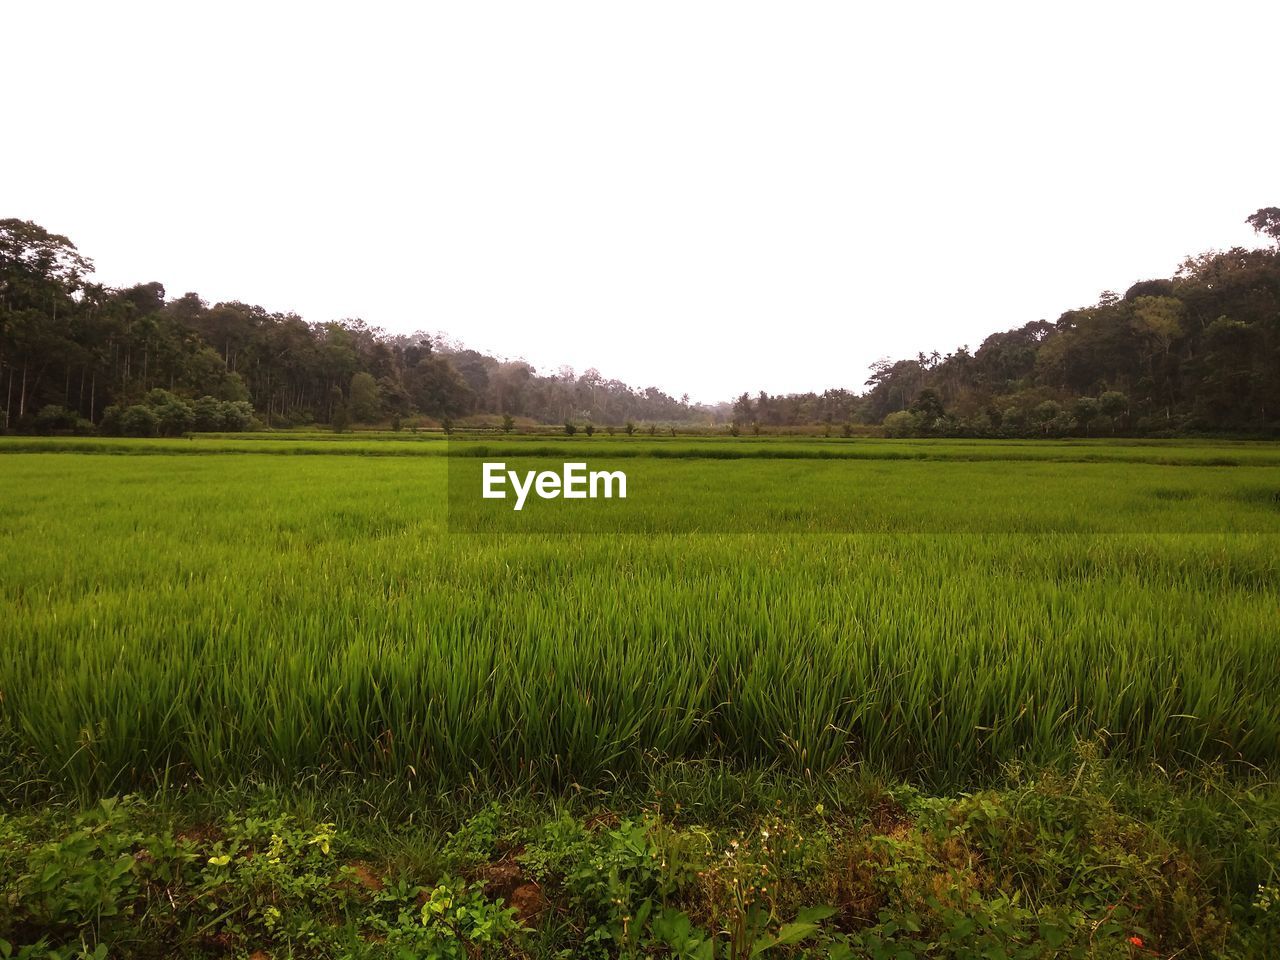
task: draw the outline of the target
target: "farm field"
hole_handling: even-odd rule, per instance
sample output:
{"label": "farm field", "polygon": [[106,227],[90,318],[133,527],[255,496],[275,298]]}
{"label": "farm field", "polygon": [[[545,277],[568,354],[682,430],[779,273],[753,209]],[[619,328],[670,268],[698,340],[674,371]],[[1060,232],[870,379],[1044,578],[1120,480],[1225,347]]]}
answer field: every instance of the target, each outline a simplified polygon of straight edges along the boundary
{"label": "farm field", "polygon": [[[405,820],[419,796],[437,798],[424,834],[460,877],[499,856],[513,830],[531,850],[557,815],[586,818],[593,804],[628,811],[609,831],[639,829],[643,849],[674,856],[692,826],[788,812],[780,828],[824,836],[826,864],[856,817],[893,807],[881,835],[910,820],[920,847],[890,855],[931,859],[925,872],[964,873],[932,840],[970,821],[991,871],[964,896],[1010,895],[1008,922],[1029,955],[1133,956],[1129,935],[1197,955],[1254,955],[1250,930],[1268,930],[1259,891],[1277,882],[1280,806],[1272,780],[1280,754],[1280,448],[1264,443],[1000,442],[764,439],[327,437],[307,434],[158,440],[0,439],[0,749],[0,795],[13,808],[8,828],[36,838],[57,830],[30,806],[54,800],[75,811],[124,793],[152,798],[155,810],[107,817],[182,820],[199,794],[205,819],[261,789],[301,824],[333,818],[361,844],[360,803],[387,825]],[[1058,889],[1062,866],[995,869],[997,835],[1046,808],[1123,847],[1126,867],[1077,866],[1119,888],[1141,876],[1159,912],[1095,902],[1085,874]],[[628,472],[627,501],[537,503],[521,514],[476,499],[481,461],[497,458],[534,469],[575,457]],[[932,939],[917,953],[876,953],[855,922],[814,956],[951,956]],[[849,894],[797,885],[786,908],[770,901],[769,923],[817,901],[848,904]],[[647,949],[601,919],[598,949],[608,956]],[[1059,908],[1080,913],[1062,928],[1071,953],[1054,954],[1044,919]],[[627,844],[600,831],[585,833],[575,856],[614,856],[590,845]],[[563,868],[541,863],[546,888],[574,889]],[[238,820],[222,830],[249,850],[262,839]],[[722,900],[680,914],[713,928]],[[485,832],[470,866],[456,851],[469,832]],[[1167,884],[1157,865],[1176,861],[1187,876]],[[909,924],[881,934],[907,951]],[[549,956],[563,932],[542,926],[543,947]],[[875,912],[916,895],[900,885]],[[937,924],[949,901],[935,895],[927,915]],[[296,843],[308,870],[311,833]]]}

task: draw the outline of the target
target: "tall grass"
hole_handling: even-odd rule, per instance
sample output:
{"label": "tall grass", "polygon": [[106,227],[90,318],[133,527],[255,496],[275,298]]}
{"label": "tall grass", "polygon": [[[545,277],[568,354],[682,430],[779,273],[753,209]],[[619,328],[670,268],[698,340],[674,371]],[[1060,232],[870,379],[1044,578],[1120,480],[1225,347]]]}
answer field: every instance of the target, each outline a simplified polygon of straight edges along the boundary
{"label": "tall grass", "polygon": [[[814,773],[861,762],[935,784],[964,782],[1015,756],[1050,760],[1082,738],[1102,737],[1116,754],[1178,767],[1206,757],[1267,766],[1280,759],[1280,558],[1274,533],[1205,532],[1204,515],[1263,531],[1277,509],[1264,495],[1275,475],[1264,468],[1199,469],[1120,464],[1034,464],[1051,490],[1078,498],[1053,507],[1021,473],[1001,489],[998,463],[754,464],[753,482],[775,509],[818,497],[875,469],[911,495],[877,501],[887,533],[800,533],[785,511],[770,531],[594,535],[448,534],[445,458],[99,456],[63,453],[0,458],[0,726],[52,776],[88,790],[120,789],[159,778],[221,780],[322,769],[395,774],[437,783],[484,775],[594,784],[643,766],[647,756],[773,763]],[[962,485],[994,497],[1022,496],[1022,525],[974,532],[901,533],[889,521],[926,508],[938,523],[973,506]],[[1090,509],[1115,513],[1126,489],[1144,491],[1164,521],[1157,534],[1137,506],[1129,533],[1072,533],[1063,519]],[[704,459],[684,465],[704,485],[703,510],[724,509],[715,484],[737,466]]]}

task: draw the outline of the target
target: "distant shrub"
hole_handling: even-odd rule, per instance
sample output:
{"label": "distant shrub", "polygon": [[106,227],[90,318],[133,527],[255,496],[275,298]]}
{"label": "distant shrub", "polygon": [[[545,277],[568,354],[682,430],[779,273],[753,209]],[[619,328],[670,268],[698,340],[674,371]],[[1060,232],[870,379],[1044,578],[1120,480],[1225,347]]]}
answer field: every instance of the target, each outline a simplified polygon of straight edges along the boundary
{"label": "distant shrub", "polygon": [[120,416],[120,432],[124,435],[134,437],[153,437],[158,434],[160,423],[158,418],[150,407],[141,404],[137,404],[126,408]]}
{"label": "distant shrub", "polygon": [[331,427],[334,433],[341,433],[347,431],[350,425],[350,417],[346,402],[339,402],[335,404],[331,418]]}
{"label": "distant shrub", "polygon": [[255,421],[252,405],[247,401],[224,401],[221,405],[221,415],[224,426],[223,428],[229,431],[245,431],[253,428]]}
{"label": "distant shrub", "polygon": [[199,398],[192,404],[194,415],[194,429],[198,431],[207,432],[219,431],[225,429],[225,421],[223,413],[223,402],[214,397],[206,395]]}
{"label": "distant shrub", "polygon": [[152,408],[157,420],[159,434],[166,436],[178,436],[192,429],[195,423],[195,412],[191,404],[170,394]]}
{"label": "distant shrub", "polygon": [[916,435],[917,421],[915,415],[907,411],[897,411],[888,415],[884,418],[883,425],[886,436],[893,438],[901,438],[910,437]]}
{"label": "distant shrub", "polygon": [[78,417],[75,412],[59,405],[47,405],[38,412],[34,420],[36,431],[42,433],[51,433],[64,430],[73,430],[76,426]]}

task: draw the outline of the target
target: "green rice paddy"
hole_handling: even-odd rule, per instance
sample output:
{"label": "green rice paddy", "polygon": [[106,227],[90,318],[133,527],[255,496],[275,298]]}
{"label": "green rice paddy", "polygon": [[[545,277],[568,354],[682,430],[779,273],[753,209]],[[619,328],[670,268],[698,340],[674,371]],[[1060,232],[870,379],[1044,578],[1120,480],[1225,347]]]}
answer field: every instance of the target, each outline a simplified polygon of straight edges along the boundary
{"label": "green rice paddy", "polygon": [[[622,438],[459,439],[254,437],[164,441],[0,440],[0,733],[51,780],[99,794],[155,783],[362,772],[446,785],[470,777],[600,785],[664,760],[707,758],[819,775],[860,764],[939,786],[969,783],[1010,760],[1051,761],[1094,739],[1113,755],[1182,769],[1209,759],[1270,769],[1280,757],[1280,452],[1276,444],[1031,443]],[[522,515],[468,512],[482,457],[540,465],[575,458],[628,471],[628,501],[538,504]]]}

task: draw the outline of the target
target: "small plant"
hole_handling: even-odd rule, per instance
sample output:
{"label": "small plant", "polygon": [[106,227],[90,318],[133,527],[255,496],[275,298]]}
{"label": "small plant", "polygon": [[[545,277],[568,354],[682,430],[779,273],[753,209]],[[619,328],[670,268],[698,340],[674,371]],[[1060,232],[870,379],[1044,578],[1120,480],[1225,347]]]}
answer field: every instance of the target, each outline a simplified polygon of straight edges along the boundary
{"label": "small plant", "polygon": [[434,887],[420,892],[421,906],[416,912],[402,905],[394,921],[378,921],[375,925],[389,947],[397,951],[397,956],[430,957],[440,960],[468,960],[481,955],[485,949],[518,935],[522,929],[515,917],[515,910],[488,900],[481,889],[458,879],[446,878]]}

